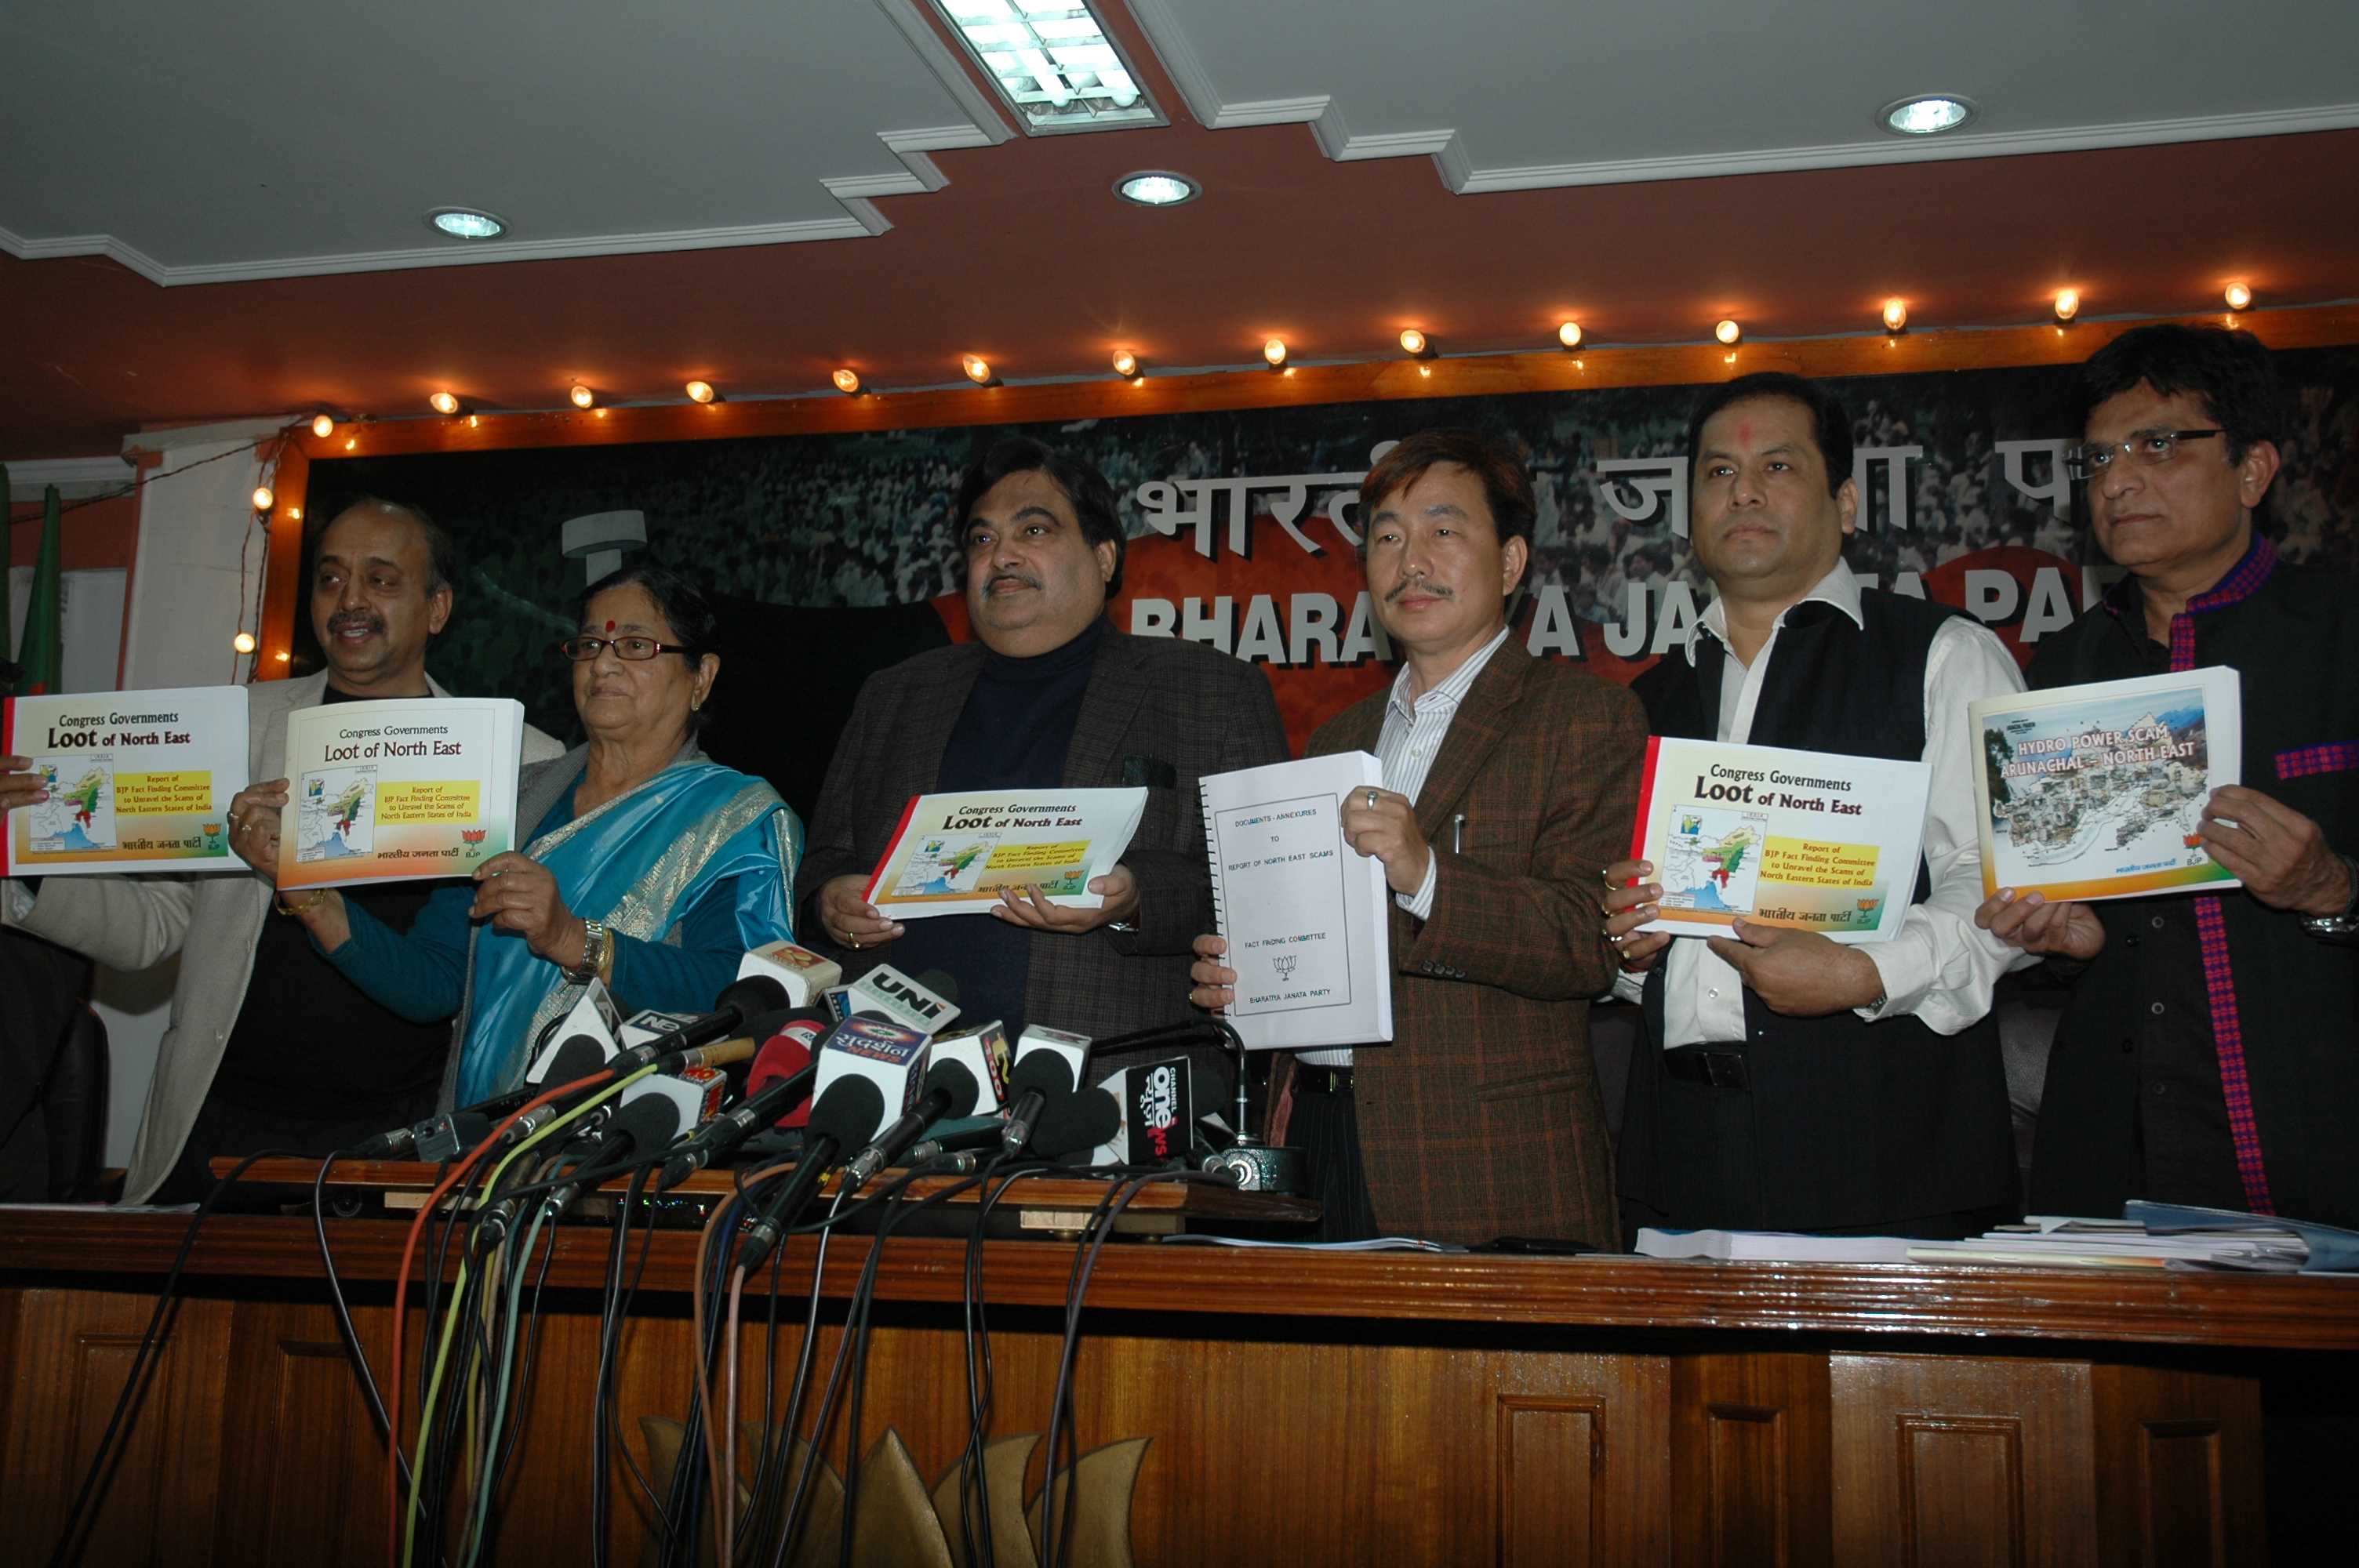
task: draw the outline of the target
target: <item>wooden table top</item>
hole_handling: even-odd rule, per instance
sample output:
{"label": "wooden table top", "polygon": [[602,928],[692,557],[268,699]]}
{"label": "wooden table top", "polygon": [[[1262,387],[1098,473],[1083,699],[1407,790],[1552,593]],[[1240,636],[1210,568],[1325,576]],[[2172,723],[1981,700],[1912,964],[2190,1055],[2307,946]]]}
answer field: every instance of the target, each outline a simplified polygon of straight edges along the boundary
{"label": "wooden table top", "polygon": [[[1117,1240],[1101,1251],[1087,1298],[1093,1307],[1250,1317],[1340,1318],[1650,1331],[1802,1332],[2337,1350],[2359,1350],[2359,1278],[1983,1266],[1720,1263],[1616,1256],[1540,1258],[1478,1254],[1333,1253]],[[168,1270],[189,1226],[182,1216],[0,1207],[0,1280],[28,1273],[154,1276]],[[321,1270],[309,1217],[223,1216],[209,1219],[190,1260],[190,1272],[204,1278],[318,1279]],[[1055,1241],[1008,1241],[985,1245],[986,1298],[995,1305],[1062,1305],[1076,1249]],[[879,1270],[881,1297],[911,1303],[961,1300],[966,1248],[962,1240],[893,1238]],[[329,1222],[340,1275],[348,1281],[389,1280],[398,1266],[408,1224],[360,1218]],[[549,1281],[567,1287],[599,1287],[609,1244],[603,1227],[560,1228]],[[655,1232],[641,1290],[682,1291],[693,1271],[694,1233]],[[848,1295],[873,1242],[847,1236],[830,1246],[827,1292]],[[813,1242],[806,1237],[785,1249],[788,1289],[806,1288]]]}

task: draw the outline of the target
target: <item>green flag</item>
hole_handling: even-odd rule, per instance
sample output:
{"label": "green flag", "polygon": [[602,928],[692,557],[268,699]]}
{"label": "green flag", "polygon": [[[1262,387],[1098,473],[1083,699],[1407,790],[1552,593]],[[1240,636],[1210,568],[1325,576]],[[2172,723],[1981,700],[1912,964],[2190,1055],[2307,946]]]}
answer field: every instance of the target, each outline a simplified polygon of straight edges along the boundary
{"label": "green flag", "polygon": [[19,695],[58,694],[62,681],[61,567],[61,512],[58,489],[53,485],[45,487],[45,509],[42,537],[26,612],[26,626],[18,659],[25,671],[19,684]]}
{"label": "green flag", "polygon": [[[16,650],[9,605],[9,595],[0,590],[0,664],[14,662]],[[7,532],[0,532],[0,540],[5,540],[13,527],[13,504],[9,476],[5,464],[0,464],[0,524],[6,524]],[[5,565],[5,548],[0,546],[0,565]],[[13,693],[14,686],[7,686],[7,691]]]}

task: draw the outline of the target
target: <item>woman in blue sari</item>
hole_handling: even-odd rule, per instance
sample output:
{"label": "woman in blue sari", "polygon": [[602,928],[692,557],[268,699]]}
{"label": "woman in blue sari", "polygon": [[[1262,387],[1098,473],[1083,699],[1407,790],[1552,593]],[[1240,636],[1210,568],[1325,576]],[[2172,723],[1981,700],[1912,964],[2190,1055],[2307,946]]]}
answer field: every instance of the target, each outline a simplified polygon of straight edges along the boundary
{"label": "woman in blue sari", "polygon": [[744,951],[792,935],[790,890],[801,849],[801,825],[768,784],[713,762],[696,744],[696,730],[722,661],[709,649],[717,622],[701,594],[664,568],[642,565],[607,575],[584,592],[580,633],[559,645],[571,667],[574,697],[588,741],[560,758],[520,770],[516,820],[527,848],[491,858],[467,884],[438,890],[406,934],[397,934],[331,892],[298,912],[322,952],[362,989],[399,1014],[421,1022],[455,1015],[453,1072],[446,1076],[445,1105],[475,1103],[520,1083],[546,1027],[572,1009],[592,978],[602,979],[625,1008],[704,1012],[733,979]]}

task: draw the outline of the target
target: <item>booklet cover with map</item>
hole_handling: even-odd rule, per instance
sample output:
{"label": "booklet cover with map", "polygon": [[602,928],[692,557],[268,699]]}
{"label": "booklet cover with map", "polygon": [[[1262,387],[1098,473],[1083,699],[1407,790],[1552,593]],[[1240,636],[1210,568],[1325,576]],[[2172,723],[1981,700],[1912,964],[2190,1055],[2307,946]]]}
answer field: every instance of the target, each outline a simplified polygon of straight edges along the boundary
{"label": "booklet cover with map", "polygon": [[1227,1016],[1247,1047],[1257,1049],[1357,1046],[1393,1039],[1387,884],[1382,861],[1355,852],[1343,838],[1342,803],[1354,790],[1383,787],[1382,762],[1366,752],[1350,752],[1203,776],[1201,782],[1217,930],[1230,944],[1225,961],[1240,977]]}
{"label": "booklet cover with map", "polygon": [[491,857],[516,847],[516,798],[524,717],[522,704],[508,698],[426,698],[344,703],[292,711],[288,716],[282,774],[288,780],[289,801],[282,812],[277,882],[282,891],[377,881],[464,876]]}
{"label": "booklet cover with map", "polygon": [[1103,896],[1088,891],[1089,882],[1112,871],[1137,829],[1148,793],[1142,787],[935,794],[912,797],[865,891],[866,901],[895,920],[986,912],[1000,901],[1001,891],[1037,885],[1049,903],[1067,908],[1101,908]]}
{"label": "booklet cover with map", "polygon": [[1898,930],[1914,892],[1931,769],[1926,763],[1651,736],[1631,858],[1652,862],[1663,891],[1659,916],[1638,929],[1690,936],[1729,933],[1737,915],[1760,925],[1815,931],[1847,945],[1887,940]]}
{"label": "booklet cover with map", "polygon": [[248,698],[244,686],[9,698],[0,715],[0,753],[27,756],[45,779],[49,800],[8,814],[5,859],[8,875],[118,874],[131,872],[239,871],[245,867],[228,849],[226,813],[232,797],[249,782]]}
{"label": "booklet cover with map", "polygon": [[1980,699],[1968,709],[1984,762],[1976,782],[1985,895],[2004,886],[2057,900],[2090,901],[2190,889],[2220,892],[2241,884],[2203,849],[2200,829],[2203,807],[2214,788],[2241,782],[2241,679],[2235,668],[2212,667]]}

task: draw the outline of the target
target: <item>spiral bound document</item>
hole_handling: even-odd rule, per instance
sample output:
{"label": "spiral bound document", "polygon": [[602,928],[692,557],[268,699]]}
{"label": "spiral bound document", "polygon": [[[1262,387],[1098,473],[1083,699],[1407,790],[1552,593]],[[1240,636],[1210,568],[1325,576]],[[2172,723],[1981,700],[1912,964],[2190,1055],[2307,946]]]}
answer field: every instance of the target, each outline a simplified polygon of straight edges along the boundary
{"label": "spiral bound document", "polygon": [[1383,786],[1382,763],[1367,752],[1352,752],[1204,776],[1200,780],[1217,926],[1229,944],[1226,963],[1241,977],[1226,1015],[1248,1048],[1304,1049],[1389,1042],[1393,1034],[1387,888],[1382,862],[1356,852],[1343,838],[1343,805],[1352,790]]}

